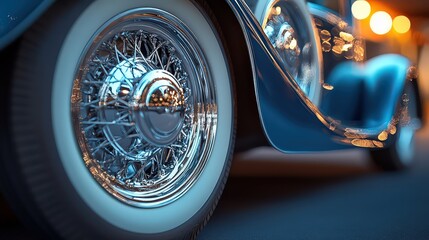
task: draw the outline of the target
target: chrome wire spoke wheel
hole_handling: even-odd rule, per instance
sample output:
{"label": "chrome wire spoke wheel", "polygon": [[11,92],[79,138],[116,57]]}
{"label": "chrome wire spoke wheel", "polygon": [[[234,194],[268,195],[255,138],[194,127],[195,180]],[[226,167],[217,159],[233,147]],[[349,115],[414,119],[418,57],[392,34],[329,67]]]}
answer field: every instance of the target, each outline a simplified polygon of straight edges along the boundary
{"label": "chrome wire spoke wheel", "polygon": [[41,225],[51,238],[72,239],[188,239],[194,237],[207,222],[221,195],[230,169],[235,132],[233,87],[225,45],[219,36],[221,29],[209,5],[197,1],[185,0],[166,1],[152,0],[89,0],[81,1],[65,0],[55,2],[23,38],[16,61],[16,71],[10,96],[12,105],[7,114],[11,116],[10,153],[17,153],[13,161],[7,161],[5,168],[14,189],[11,198],[22,211],[21,215]]}
{"label": "chrome wire spoke wheel", "polygon": [[71,97],[72,120],[76,136],[85,164],[95,179],[113,196],[131,205],[148,208],[159,207],[170,203],[178,198],[191,187],[204,167],[216,136],[217,114],[217,107],[214,89],[206,61],[191,31],[178,19],[165,11],[149,8],[141,8],[128,11],[112,19],[102,27],[90,42],[81,58],[73,85]]}

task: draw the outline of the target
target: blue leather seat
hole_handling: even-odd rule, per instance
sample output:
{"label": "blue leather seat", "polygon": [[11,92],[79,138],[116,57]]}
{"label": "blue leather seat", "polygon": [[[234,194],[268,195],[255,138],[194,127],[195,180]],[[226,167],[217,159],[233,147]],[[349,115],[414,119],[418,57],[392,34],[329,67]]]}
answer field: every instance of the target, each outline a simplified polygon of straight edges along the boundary
{"label": "blue leather seat", "polygon": [[341,120],[344,124],[367,128],[376,127],[380,127],[387,124],[391,119],[395,112],[396,106],[403,91],[408,69],[410,63],[408,59],[402,56],[394,54],[387,54],[373,58],[365,63],[345,62],[336,66],[325,81],[335,88],[330,91],[324,91],[320,107],[323,113],[337,120]]}

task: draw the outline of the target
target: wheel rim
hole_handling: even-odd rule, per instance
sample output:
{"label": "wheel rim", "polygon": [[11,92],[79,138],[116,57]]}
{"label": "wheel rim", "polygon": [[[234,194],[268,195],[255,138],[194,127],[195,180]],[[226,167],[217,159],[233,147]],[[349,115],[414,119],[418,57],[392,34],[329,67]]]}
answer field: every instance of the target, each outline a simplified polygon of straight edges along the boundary
{"label": "wheel rim", "polygon": [[141,8],[128,11],[112,19],[102,27],[89,43],[81,58],[73,86],[71,98],[72,117],[75,133],[85,164],[98,183],[114,197],[133,206],[148,208],[158,207],[171,203],[185,193],[194,183],[205,165],[214,141],[217,123],[217,105],[213,85],[205,59],[192,34],[183,23],[172,15],[161,10],[149,8]]}

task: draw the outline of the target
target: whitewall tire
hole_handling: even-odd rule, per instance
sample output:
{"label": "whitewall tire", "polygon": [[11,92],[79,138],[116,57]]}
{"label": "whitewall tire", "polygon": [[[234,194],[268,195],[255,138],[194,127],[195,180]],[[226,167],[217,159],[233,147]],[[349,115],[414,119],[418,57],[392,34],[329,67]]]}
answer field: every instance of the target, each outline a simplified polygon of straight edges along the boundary
{"label": "whitewall tire", "polygon": [[[29,188],[22,188],[31,198],[23,204],[30,204],[35,218],[55,236],[70,238],[78,237],[129,238],[187,238],[194,235],[208,219],[222,191],[230,166],[234,129],[233,89],[224,48],[212,21],[204,8],[189,0],[167,1],[147,0],[109,1],[88,2],[58,2],[23,38],[11,94],[12,104],[12,140],[21,170],[15,175]],[[92,67],[103,51],[101,46],[113,45],[101,67]],[[119,116],[121,120],[109,119],[109,114]],[[151,44],[156,41],[162,43],[151,49]],[[118,92],[114,92],[117,82],[121,82]],[[110,161],[121,162],[116,165],[106,165]],[[117,136],[125,131],[128,135],[122,138]],[[89,81],[99,84],[86,87]],[[117,101],[110,105],[106,99]],[[174,67],[169,59],[175,59]],[[128,94],[125,98],[117,94]],[[125,44],[134,39],[135,43]]]}

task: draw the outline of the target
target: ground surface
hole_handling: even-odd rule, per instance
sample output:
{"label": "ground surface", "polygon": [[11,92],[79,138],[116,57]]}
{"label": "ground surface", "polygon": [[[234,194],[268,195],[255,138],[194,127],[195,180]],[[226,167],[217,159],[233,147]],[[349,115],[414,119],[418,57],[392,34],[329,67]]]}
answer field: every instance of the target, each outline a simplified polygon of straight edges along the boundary
{"label": "ground surface", "polygon": [[367,155],[363,152],[358,151],[299,156],[287,156],[268,149],[261,149],[238,156],[233,167],[233,175],[230,179],[216,211],[208,225],[200,235],[200,239],[339,239],[380,239],[393,240],[397,239],[424,240],[429,239],[429,128],[425,127],[418,135],[416,164],[408,171],[392,173],[379,172],[371,165]]}
{"label": "ground surface", "polygon": [[[410,171],[394,173],[385,173],[375,170],[365,153],[360,151],[341,152],[307,155],[285,155],[268,148],[257,149],[237,156],[234,160],[232,173],[218,207],[209,223],[199,236],[202,240],[277,239],[366,239],[382,239],[391,240],[400,239],[425,240],[429,239],[429,128],[425,127],[418,135],[416,163]],[[0,202],[0,239],[44,239],[26,229],[14,216],[5,204]]]}

